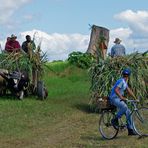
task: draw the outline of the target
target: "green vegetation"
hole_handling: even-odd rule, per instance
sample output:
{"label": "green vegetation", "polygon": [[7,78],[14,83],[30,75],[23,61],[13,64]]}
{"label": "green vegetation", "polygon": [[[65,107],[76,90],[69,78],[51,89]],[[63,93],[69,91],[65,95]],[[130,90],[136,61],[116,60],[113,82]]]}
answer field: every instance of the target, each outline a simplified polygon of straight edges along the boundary
{"label": "green vegetation", "polygon": [[77,66],[78,67],[85,69],[89,68],[94,60],[94,57],[89,53],[75,52],[73,52],[69,54],[68,61],[72,64]]}
{"label": "green vegetation", "polygon": [[122,70],[125,68],[130,68],[132,72],[131,76],[130,77],[129,84],[137,98],[138,100],[139,98],[142,103],[145,102],[143,101],[148,99],[147,93],[148,89],[147,83],[148,73],[148,58],[146,55],[146,53],[140,54],[142,53],[134,53],[124,57],[112,58],[108,58],[105,60],[101,60],[96,64],[95,64],[91,67],[91,71],[90,76],[91,74],[91,81],[92,99],[92,103],[95,103],[95,99],[97,99],[93,96],[108,96],[110,91],[116,80],[120,77],[121,77]]}
{"label": "green vegetation", "polygon": [[45,76],[44,80],[46,85],[48,89],[49,94],[47,100],[43,101],[38,100],[33,96],[26,98],[22,101],[15,99],[11,97],[1,97],[0,100],[0,148],[65,148],[80,147],[84,148],[107,147],[122,147],[126,148],[131,147],[139,148],[141,147],[146,148],[148,144],[147,138],[139,139],[136,137],[128,137],[126,131],[125,131],[117,136],[119,137],[114,140],[110,141],[103,140],[98,131],[98,121],[99,117],[97,113],[92,113],[89,108],[88,103],[90,98],[89,94],[90,82],[87,70],[84,70],[71,65],[67,62],[57,62],[48,64],[51,69],[45,71]]}

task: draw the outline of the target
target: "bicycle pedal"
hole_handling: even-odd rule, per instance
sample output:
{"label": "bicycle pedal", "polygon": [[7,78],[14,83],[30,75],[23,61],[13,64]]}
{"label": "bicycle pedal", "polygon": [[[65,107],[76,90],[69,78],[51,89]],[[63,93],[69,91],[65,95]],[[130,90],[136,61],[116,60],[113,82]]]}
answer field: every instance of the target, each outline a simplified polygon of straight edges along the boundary
{"label": "bicycle pedal", "polygon": [[125,130],[126,128],[126,126],[125,125],[121,125],[120,128],[120,130]]}

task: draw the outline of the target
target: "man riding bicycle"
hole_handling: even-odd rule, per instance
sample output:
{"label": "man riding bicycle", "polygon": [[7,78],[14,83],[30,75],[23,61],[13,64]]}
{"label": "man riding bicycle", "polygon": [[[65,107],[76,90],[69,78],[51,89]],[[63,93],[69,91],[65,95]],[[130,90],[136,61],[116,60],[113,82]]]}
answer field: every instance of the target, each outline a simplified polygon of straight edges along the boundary
{"label": "man riding bicycle", "polygon": [[122,78],[118,79],[112,89],[109,97],[110,99],[111,104],[112,104],[118,108],[118,111],[115,117],[116,118],[113,118],[111,122],[115,129],[119,128],[118,127],[118,119],[122,117],[123,114],[127,115],[126,116],[127,123],[128,135],[137,135],[133,129],[131,116],[130,115],[130,109],[128,108],[126,102],[125,104],[126,98],[124,96],[124,92],[126,89],[130,96],[132,96],[134,98],[136,98],[131,89],[129,88],[127,83],[131,73],[131,70],[129,69],[124,69],[122,72]]}

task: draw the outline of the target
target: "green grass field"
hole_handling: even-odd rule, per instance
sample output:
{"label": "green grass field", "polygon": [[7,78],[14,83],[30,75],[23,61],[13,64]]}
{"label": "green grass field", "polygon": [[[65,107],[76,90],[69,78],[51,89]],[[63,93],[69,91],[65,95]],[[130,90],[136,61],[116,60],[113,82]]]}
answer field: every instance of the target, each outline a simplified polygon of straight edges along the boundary
{"label": "green grass field", "polygon": [[89,78],[87,70],[83,70],[70,65],[65,62],[59,62],[50,64],[51,69],[55,72],[50,71],[50,70],[46,72],[44,79],[46,85],[48,89],[48,96],[47,100],[43,101],[37,100],[35,96],[33,96],[26,98],[22,101],[17,100],[10,97],[9,98],[1,97],[0,100],[0,148],[113,148],[126,148],[130,147],[139,148],[147,148],[148,144],[147,138],[140,139],[136,136],[132,137],[127,136],[127,131],[120,133],[116,139],[108,141],[102,138],[98,131],[98,126],[99,114],[91,112],[88,104],[89,102],[89,89],[90,85]]}

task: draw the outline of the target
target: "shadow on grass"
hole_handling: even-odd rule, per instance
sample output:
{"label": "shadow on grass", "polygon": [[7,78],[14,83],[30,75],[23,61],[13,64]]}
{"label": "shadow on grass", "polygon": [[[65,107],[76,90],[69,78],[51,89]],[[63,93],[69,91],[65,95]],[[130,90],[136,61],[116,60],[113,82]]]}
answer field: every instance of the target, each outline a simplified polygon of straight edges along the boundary
{"label": "shadow on grass", "polygon": [[6,94],[8,95],[0,96],[0,100],[16,100],[18,99],[14,96],[10,94]]}
{"label": "shadow on grass", "polygon": [[102,137],[95,136],[97,135],[91,135],[93,136],[90,135],[88,136],[82,136],[81,139],[85,141],[91,140],[92,141],[103,141],[101,140],[105,141],[104,140]]}
{"label": "shadow on grass", "polygon": [[[82,136],[81,139],[85,141],[89,141],[88,140],[93,142],[94,140],[94,142],[97,141],[102,141],[103,142],[108,141],[119,140],[125,138],[122,136],[118,136],[113,139],[110,139],[110,140],[103,138],[100,134],[100,136],[94,135],[91,135],[87,136]],[[97,134],[99,135],[99,133]]]}
{"label": "shadow on grass", "polygon": [[89,105],[90,104],[81,103],[80,104],[76,104],[72,107],[75,107],[77,109],[87,113],[97,113],[99,112],[95,109],[96,108]]}
{"label": "shadow on grass", "polygon": [[93,148],[98,147],[99,148],[100,144],[101,143],[105,140],[100,136],[99,136],[96,134],[86,134],[88,135],[84,134],[86,135],[81,135],[80,139],[82,139],[78,142],[80,143],[75,143],[74,146],[77,147],[83,147],[81,148],[85,147],[83,148],[92,147]]}
{"label": "shadow on grass", "polygon": [[88,145],[87,143],[86,147],[101,148],[110,148],[111,147],[115,148],[122,147],[117,144],[119,143],[113,142],[118,139],[119,140],[117,141],[122,140],[117,138],[110,140],[104,139],[103,137],[95,135],[91,135],[93,136],[85,136],[81,137],[82,140],[90,144]]}
{"label": "shadow on grass", "polygon": [[[7,100],[17,101],[18,100],[22,101],[22,100],[18,98],[18,97],[11,94],[7,94],[3,96],[0,96],[0,100],[4,101]],[[27,96],[24,96],[23,100],[29,99],[34,100],[35,97],[35,100],[39,100],[40,101],[40,99],[39,99],[35,96],[31,95]]]}

